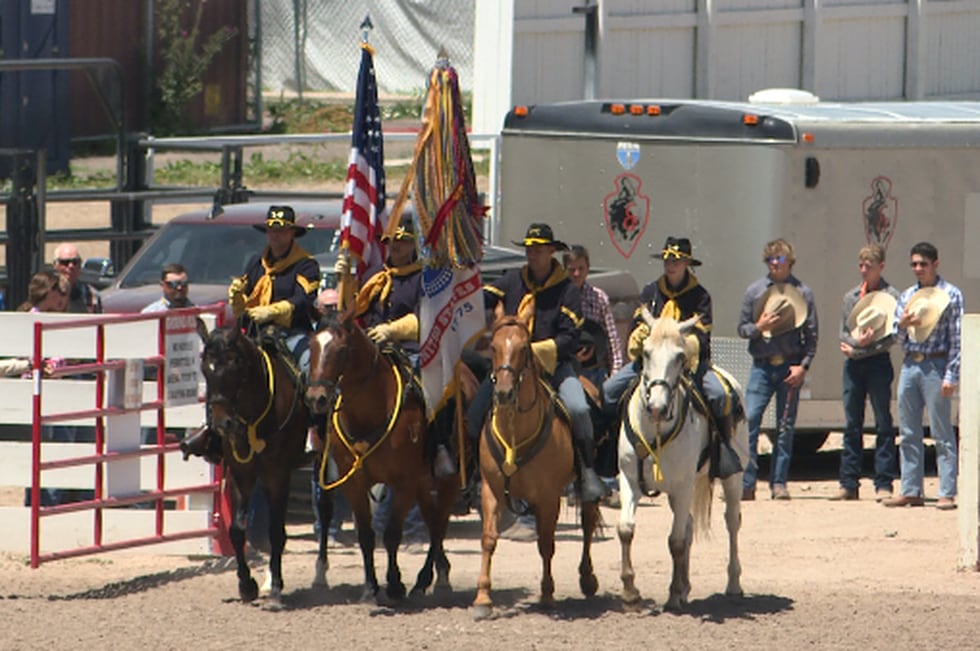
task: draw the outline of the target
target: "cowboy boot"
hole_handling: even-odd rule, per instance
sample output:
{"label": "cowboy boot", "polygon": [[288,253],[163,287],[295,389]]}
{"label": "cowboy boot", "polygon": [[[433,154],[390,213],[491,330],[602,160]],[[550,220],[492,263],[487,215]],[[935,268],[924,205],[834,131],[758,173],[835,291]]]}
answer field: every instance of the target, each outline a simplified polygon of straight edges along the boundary
{"label": "cowboy boot", "polygon": [[179,447],[183,455],[185,461],[192,455],[202,457],[211,464],[219,464],[221,461],[221,448],[220,437],[215,434],[206,423],[196,431],[184,438],[180,443]]}
{"label": "cowboy boot", "polygon": [[725,479],[730,476],[743,471],[743,468],[737,454],[731,446],[734,425],[732,416],[728,415],[716,419],[718,431],[713,443],[714,450],[711,456],[712,466],[709,476]]}
{"label": "cowboy boot", "polygon": [[580,481],[582,502],[595,502],[605,497],[608,489],[598,476],[594,469],[594,446],[591,441],[575,441],[577,469]]}

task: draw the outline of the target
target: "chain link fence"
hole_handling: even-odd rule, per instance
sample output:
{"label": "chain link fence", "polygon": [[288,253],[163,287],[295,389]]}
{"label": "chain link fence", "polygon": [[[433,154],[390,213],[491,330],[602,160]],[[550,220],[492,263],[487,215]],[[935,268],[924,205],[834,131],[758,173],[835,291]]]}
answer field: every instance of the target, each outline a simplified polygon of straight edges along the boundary
{"label": "chain link fence", "polygon": [[375,50],[375,67],[379,89],[383,94],[421,95],[426,87],[428,72],[434,64],[440,48],[444,48],[458,73],[462,91],[471,91],[473,68],[474,3],[455,0],[388,0],[382,2],[359,0],[266,0],[261,3],[262,55],[262,85],[265,92],[329,91],[353,93],[360,59],[361,23],[368,14],[374,27],[369,34],[369,41]]}

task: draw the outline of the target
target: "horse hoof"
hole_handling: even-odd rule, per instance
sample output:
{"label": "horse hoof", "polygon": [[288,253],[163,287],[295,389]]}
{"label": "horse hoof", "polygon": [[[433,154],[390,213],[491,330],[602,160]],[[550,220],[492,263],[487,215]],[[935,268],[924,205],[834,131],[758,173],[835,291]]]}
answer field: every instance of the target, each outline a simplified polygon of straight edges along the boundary
{"label": "horse hoof", "polygon": [[433,594],[444,595],[451,594],[453,591],[450,581],[440,581],[436,583],[433,589]]}
{"label": "horse hoof", "polygon": [[361,603],[368,603],[375,602],[376,597],[379,593],[378,589],[368,586],[364,588],[361,597]]}
{"label": "horse hoof", "polygon": [[580,577],[580,588],[582,592],[586,597],[590,597],[596,594],[598,587],[598,581],[594,574],[593,575],[583,576]]}
{"label": "horse hoof", "polygon": [[665,603],[663,608],[664,612],[680,613],[684,611],[685,602],[678,600],[669,600]]}
{"label": "horse hoof", "polygon": [[489,619],[492,615],[493,609],[491,605],[483,604],[479,605],[474,605],[472,610],[473,621],[483,621]]}
{"label": "horse hoof", "polygon": [[625,590],[622,595],[622,601],[625,606],[635,606],[640,603],[641,596],[639,592],[635,590]]}
{"label": "horse hoof", "polygon": [[733,589],[727,589],[724,595],[731,597],[744,597],[744,591],[740,587]]}
{"label": "horse hoof", "polygon": [[416,598],[424,596],[426,592],[426,588],[415,585],[409,594],[409,598]]}
{"label": "horse hoof", "polygon": [[310,586],[315,589],[325,589],[329,588],[328,582],[325,577],[321,577],[317,576],[319,577],[315,577]]}
{"label": "horse hoof", "polygon": [[386,589],[386,595],[391,599],[396,601],[404,599],[406,595],[406,589],[404,584],[399,583],[395,584],[389,584]]}
{"label": "horse hoof", "polygon": [[285,609],[285,607],[280,598],[272,598],[266,601],[262,606],[262,610],[269,612],[279,612]]}
{"label": "horse hoof", "polygon": [[239,594],[243,602],[251,602],[257,599],[259,591],[258,585],[254,578],[249,578],[248,580],[240,581],[239,584]]}

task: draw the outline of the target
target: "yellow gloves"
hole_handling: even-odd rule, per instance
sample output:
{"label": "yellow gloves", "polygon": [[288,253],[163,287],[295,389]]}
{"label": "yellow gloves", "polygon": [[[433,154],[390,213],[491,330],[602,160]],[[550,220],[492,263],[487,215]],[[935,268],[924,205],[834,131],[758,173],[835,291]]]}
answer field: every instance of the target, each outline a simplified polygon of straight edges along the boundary
{"label": "yellow gloves", "polygon": [[265,306],[255,306],[247,309],[246,311],[250,319],[257,325],[262,325],[269,322],[273,322],[282,327],[290,327],[294,305],[287,300],[282,300]]}
{"label": "yellow gloves", "polygon": [[643,345],[650,332],[650,327],[644,322],[637,325],[630,334],[628,342],[628,352],[630,359],[635,360],[642,358]]}
{"label": "yellow gloves", "polygon": [[419,325],[417,316],[414,314],[407,314],[400,318],[388,323],[381,323],[367,330],[367,334],[375,343],[379,343],[390,340],[393,341],[417,341],[419,336]]}
{"label": "yellow gloves", "polygon": [[532,351],[545,370],[549,375],[555,372],[557,365],[557,346],[554,339],[546,339],[530,343]]}
{"label": "yellow gloves", "polygon": [[350,273],[351,266],[350,265],[350,259],[346,252],[340,252],[334,266],[334,271],[336,275],[341,277]]}
{"label": "yellow gloves", "polygon": [[246,276],[233,278],[228,288],[228,302],[232,309],[234,315],[237,317],[241,315],[245,308],[246,298],[244,292],[247,281]]}

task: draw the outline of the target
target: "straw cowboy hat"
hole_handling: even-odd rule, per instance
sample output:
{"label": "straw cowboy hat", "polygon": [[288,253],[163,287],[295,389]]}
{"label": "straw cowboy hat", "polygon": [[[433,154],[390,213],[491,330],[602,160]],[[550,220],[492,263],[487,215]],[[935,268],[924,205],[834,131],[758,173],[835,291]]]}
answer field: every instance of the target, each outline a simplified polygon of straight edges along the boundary
{"label": "straw cowboy hat", "polygon": [[874,333],[873,343],[893,334],[893,319],[897,302],[895,298],[886,291],[874,291],[868,293],[859,300],[848,316],[847,321],[847,327],[854,339],[858,339],[861,332],[870,327]]}
{"label": "straw cowboy hat", "polygon": [[929,337],[949,303],[951,299],[948,293],[936,287],[925,287],[916,291],[909,300],[906,309],[908,313],[916,315],[921,321],[918,326],[909,326],[907,330],[908,336],[917,343],[922,343]]}
{"label": "straw cowboy hat", "polygon": [[754,320],[758,319],[762,313],[771,313],[780,315],[780,319],[769,332],[763,331],[763,335],[773,336],[781,334],[800,327],[805,323],[808,310],[806,300],[800,292],[794,285],[787,283],[773,283],[756,302],[754,312]]}

